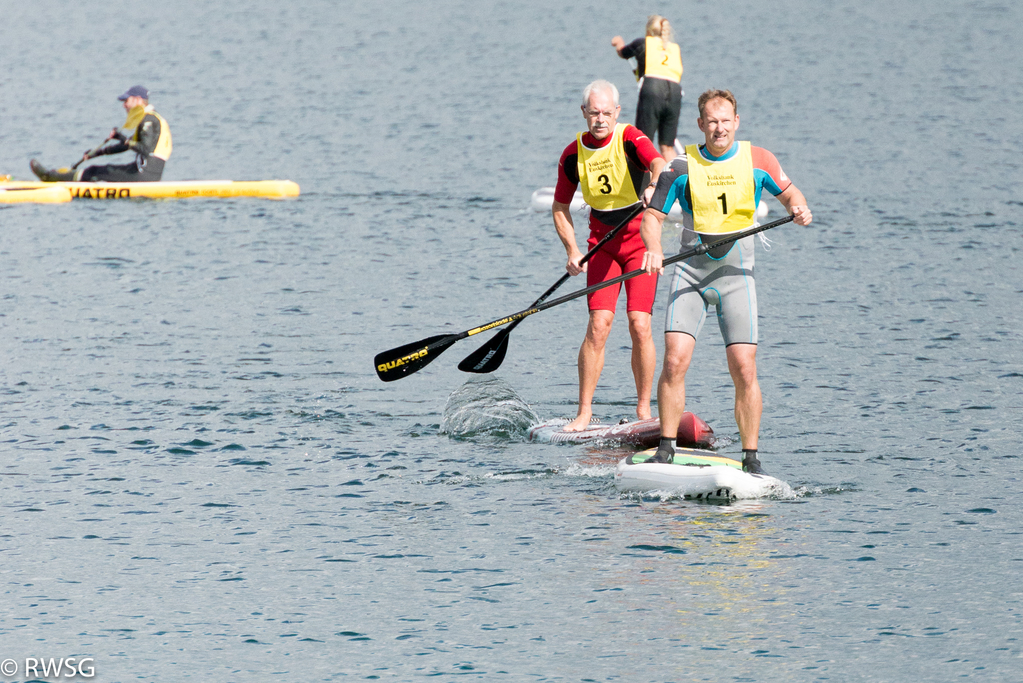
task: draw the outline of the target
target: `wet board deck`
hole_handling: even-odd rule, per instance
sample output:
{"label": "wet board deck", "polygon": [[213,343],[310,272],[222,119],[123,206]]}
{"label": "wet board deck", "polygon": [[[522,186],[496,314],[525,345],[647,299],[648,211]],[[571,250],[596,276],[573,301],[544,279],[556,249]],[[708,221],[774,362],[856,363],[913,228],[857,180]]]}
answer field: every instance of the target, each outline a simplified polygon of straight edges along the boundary
{"label": "wet board deck", "polygon": [[[531,427],[528,440],[547,443],[563,443],[614,442],[646,448],[658,445],[660,435],[660,424],[657,418],[617,424],[591,423],[583,431],[567,432],[562,428],[571,421],[562,418]],[[680,421],[678,435],[683,444],[706,447],[714,444],[714,432],[707,423],[691,412],[686,412]]]}
{"label": "wet board deck", "polygon": [[782,492],[786,485],[781,481],[768,475],[759,475],[743,472],[739,461],[709,451],[696,449],[677,449],[673,464],[645,462],[656,453],[654,448],[628,456],[618,463],[615,475],[615,483],[620,490],[645,492],[660,491],[682,496],[688,500],[731,500],[760,498]]}

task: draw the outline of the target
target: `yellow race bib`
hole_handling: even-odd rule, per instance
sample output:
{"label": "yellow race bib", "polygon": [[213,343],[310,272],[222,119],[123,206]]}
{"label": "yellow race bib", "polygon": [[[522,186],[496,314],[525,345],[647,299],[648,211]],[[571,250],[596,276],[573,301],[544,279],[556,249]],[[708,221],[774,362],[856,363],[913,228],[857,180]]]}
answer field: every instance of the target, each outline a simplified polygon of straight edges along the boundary
{"label": "yellow race bib", "polygon": [[750,142],[740,140],[738,152],[728,160],[710,161],[701,154],[697,145],[687,145],[686,150],[688,165],[688,181],[692,202],[694,230],[699,233],[730,233],[748,228],[753,225],[756,208],[755,197],[755,183]]}
{"label": "yellow race bib", "polygon": [[628,170],[628,161],[624,149],[623,132],[627,124],[618,123],[615,128],[611,142],[600,149],[589,148],[582,141],[583,133],[577,134],[577,168],[580,184],[580,189],[587,204],[596,210],[605,211],[627,207],[640,201]]}
{"label": "yellow race bib", "polygon": [[660,38],[647,36],[645,40],[645,76],[661,78],[679,83],[683,72],[679,45],[670,42],[666,48]]}

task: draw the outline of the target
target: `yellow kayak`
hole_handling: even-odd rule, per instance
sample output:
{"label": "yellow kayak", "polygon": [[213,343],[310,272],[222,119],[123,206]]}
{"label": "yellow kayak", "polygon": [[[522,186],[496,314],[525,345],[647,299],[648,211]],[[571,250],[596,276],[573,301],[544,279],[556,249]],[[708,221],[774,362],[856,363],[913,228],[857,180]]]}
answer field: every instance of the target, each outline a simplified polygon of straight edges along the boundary
{"label": "yellow kayak", "polygon": [[[13,203],[17,201],[53,202],[89,199],[176,198],[211,197],[256,197],[276,199],[299,196],[300,186],[289,180],[241,181],[213,180],[142,182],[45,182],[0,180],[0,203]],[[59,199],[61,191],[68,199]]]}

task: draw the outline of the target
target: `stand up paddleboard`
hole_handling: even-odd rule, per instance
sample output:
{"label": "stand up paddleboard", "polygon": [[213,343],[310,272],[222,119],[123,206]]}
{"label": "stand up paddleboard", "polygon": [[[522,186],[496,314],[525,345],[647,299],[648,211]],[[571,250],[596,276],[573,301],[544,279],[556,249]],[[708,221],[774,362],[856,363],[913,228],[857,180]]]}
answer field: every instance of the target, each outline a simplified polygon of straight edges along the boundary
{"label": "stand up paddleboard", "polygon": [[71,194],[63,187],[6,187],[0,178],[0,204],[29,203],[66,203],[71,201]]}
{"label": "stand up paddleboard", "polygon": [[711,451],[684,448],[676,450],[672,464],[645,462],[656,453],[656,449],[647,450],[626,457],[618,464],[615,475],[615,483],[620,490],[641,492],[660,491],[682,496],[687,500],[714,500],[723,501],[760,498],[785,490],[785,484],[774,477],[743,472],[740,461],[718,455]]}
{"label": "stand up paddleboard", "polygon": [[[571,420],[559,419],[531,427],[528,440],[546,443],[582,443],[598,441],[611,441],[646,448],[658,445],[660,436],[660,423],[657,417],[645,420],[615,424],[590,423],[583,431],[567,432],[562,428]],[[681,443],[696,446],[708,447],[714,443],[714,433],[707,423],[691,412],[685,412],[679,424],[678,435]]]}
{"label": "stand up paddleboard", "polygon": [[[552,208],[555,189],[554,187],[541,187],[533,192],[530,199],[530,209],[536,212],[550,212]],[[581,192],[576,191],[570,203],[570,211],[574,213],[588,211],[588,206],[585,201]]]}
{"label": "stand up paddleboard", "polygon": [[0,176],[0,203],[25,202],[48,203],[60,201],[138,199],[136,198],[159,199],[254,197],[273,199],[281,199],[300,196],[300,187],[290,180],[237,181],[221,180],[169,181],[145,182],[56,182],[16,181]]}

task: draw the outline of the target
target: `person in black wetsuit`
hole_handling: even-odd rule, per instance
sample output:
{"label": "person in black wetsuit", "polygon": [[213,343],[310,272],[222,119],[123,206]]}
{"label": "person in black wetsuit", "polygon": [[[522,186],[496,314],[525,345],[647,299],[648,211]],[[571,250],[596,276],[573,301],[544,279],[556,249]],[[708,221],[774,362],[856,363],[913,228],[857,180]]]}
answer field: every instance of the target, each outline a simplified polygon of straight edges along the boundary
{"label": "person in black wetsuit", "polygon": [[610,41],[620,57],[627,59],[635,57],[637,61],[636,76],[641,83],[636,119],[636,126],[652,140],[656,138],[663,157],[669,163],[675,156],[674,144],[676,136],[682,96],[680,81],[683,70],[679,46],[672,41],[672,29],[667,19],[658,15],[651,15],[647,21],[645,37],[626,44],[621,36],[616,36]]}
{"label": "person in black wetsuit", "polygon": [[126,164],[95,165],[76,170],[68,169],[49,170],[33,158],[30,163],[33,172],[44,182],[71,181],[145,182],[161,180],[164,166],[172,151],[172,140],[168,124],[149,103],[149,90],[138,84],[119,96],[128,115],[123,128],[133,132],[129,138],[115,127],[107,139],[117,141],[96,151],[85,152],[82,161],[95,157],[131,151],[136,155],[134,162]]}

